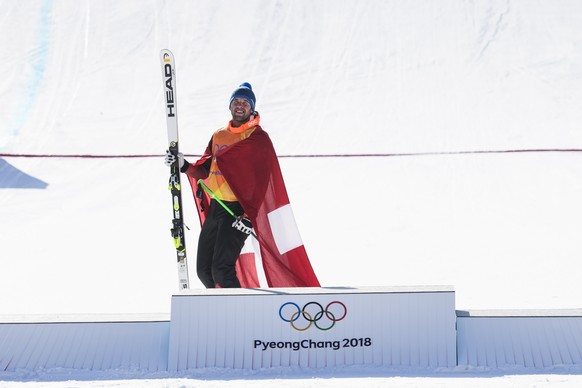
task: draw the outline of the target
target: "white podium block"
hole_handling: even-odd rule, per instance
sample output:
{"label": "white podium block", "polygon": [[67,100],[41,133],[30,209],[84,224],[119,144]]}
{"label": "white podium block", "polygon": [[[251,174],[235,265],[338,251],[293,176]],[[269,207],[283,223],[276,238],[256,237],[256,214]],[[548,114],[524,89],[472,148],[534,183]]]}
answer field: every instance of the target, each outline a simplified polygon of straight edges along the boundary
{"label": "white podium block", "polygon": [[506,367],[546,368],[555,366],[574,365],[582,365],[582,308],[572,310],[486,310],[458,311],[458,364],[464,366],[487,367],[493,368]]}
{"label": "white podium block", "polygon": [[0,316],[0,371],[37,370],[44,370],[56,368],[79,369],[95,371],[102,370],[132,370],[163,371],[167,370],[167,353],[170,323],[165,315],[160,316],[128,314],[123,316],[119,315],[66,315],[44,316]]}
{"label": "white podium block", "polygon": [[456,365],[456,320],[454,290],[447,286],[439,287],[341,288],[236,289],[188,290],[172,297],[172,306],[168,363],[168,370],[173,371],[211,367],[241,369],[253,369],[295,366],[317,368],[347,365],[370,365],[428,367],[451,367]]}

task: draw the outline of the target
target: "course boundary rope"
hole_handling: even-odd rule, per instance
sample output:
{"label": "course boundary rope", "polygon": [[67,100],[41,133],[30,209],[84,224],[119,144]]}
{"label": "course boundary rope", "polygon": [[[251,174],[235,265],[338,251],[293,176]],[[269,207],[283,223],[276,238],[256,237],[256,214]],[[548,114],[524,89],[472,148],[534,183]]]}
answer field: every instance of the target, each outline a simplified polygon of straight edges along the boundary
{"label": "course boundary rope", "polygon": [[[425,156],[467,155],[474,154],[496,154],[519,153],[575,153],[582,152],[582,149],[519,149],[497,150],[479,150],[457,151],[429,152],[389,153],[365,153],[343,154],[289,154],[279,155],[279,158],[336,158],[367,157],[402,157]],[[97,154],[34,154],[0,153],[0,157],[29,158],[130,158],[145,158],[164,157],[166,154],[119,154],[115,155]],[[188,157],[199,157],[202,155],[196,154],[184,154]]]}

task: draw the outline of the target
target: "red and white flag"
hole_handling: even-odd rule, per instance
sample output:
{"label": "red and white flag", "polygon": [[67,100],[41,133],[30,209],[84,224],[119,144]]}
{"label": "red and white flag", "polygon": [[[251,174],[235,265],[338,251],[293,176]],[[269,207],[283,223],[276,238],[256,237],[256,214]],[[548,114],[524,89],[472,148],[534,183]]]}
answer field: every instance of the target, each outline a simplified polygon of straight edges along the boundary
{"label": "red and white flag", "polygon": [[[268,134],[258,126],[248,138],[232,145],[216,156],[218,167],[252,223],[259,243],[265,278],[269,287],[319,287],[320,285],[311,265],[297,227],[280,168],[276,154]],[[243,252],[237,263],[237,274],[243,288],[259,287],[259,283],[254,258]],[[200,211],[207,211],[209,200],[206,194],[201,198],[195,197],[202,223],[204,215]],[[197,189],[197,177],[187,176],[195,194]],[[200,165],[211,156],[208,148],[206,153],[195,165]]]}

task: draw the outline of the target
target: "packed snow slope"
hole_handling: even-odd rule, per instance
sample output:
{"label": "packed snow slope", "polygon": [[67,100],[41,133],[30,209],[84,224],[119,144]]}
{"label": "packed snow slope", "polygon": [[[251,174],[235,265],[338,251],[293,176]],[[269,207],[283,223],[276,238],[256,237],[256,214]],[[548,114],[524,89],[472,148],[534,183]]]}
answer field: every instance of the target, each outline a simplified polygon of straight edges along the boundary
{"label": "packed snow slope", "polygon": [[[581,308],[582,153],[554,151],[582,149],[582,3],[576,0],[528,1],[293,0],[103,1],[0,0],[0,46],[5,54],[0,66],[0,227],[0,314],[103,313],[168,313],[171,294],[178,290],[175,254],[170,235],[171,202],[167,187],[168,170],[161,156],[167,147],[159,53],[164,47],[173,50],[177,64],[177,89],[181,147],[188,154],[201,154],[213,131],[227,123],[229,94],[244,80],[253,84],[262,121],[280,156],[336,155],[332,157],[281,157],[281,163],[300,232],[322,286],[333,287],[448,284],[456,287],[458,309],[509,308]],[[185,201],[192,286],[202,288],[193,271],[199,225],[187,190]],[[13,155],[161,155],[147,158],[17,157]],[[488,153],[511,150],[555,150],[550,152]]]}

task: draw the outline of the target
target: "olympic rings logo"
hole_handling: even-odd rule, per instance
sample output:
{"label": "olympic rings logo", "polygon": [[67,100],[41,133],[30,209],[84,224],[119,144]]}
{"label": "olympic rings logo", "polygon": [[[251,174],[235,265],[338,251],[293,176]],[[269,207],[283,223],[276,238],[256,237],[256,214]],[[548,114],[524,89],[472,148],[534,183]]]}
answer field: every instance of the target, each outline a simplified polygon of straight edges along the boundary
{"label": "olympic rings logo", "polygon": [[285,322],[289,322],[293,329],[300,331],[306,331],[313,325],[320,330],[325,331],[330,329],[335,326],[336,322],[343,320],[347,314],[347,308],[342,302],[336,301],[331,301],[325,308],[319,303],[314,301],[306,303],[301,309],[295,302],[287,302],[282,305],[279,310],[279,317]]}

